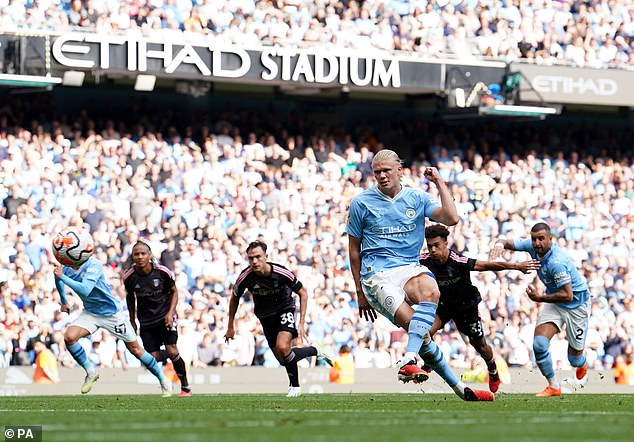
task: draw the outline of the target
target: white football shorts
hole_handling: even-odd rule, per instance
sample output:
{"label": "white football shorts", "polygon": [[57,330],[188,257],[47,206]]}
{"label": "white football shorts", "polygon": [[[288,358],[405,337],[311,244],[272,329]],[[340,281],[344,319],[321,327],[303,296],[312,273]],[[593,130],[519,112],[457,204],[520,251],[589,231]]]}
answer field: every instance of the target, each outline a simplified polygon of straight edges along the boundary
{"label": "white football shorts", "polygon": [[579,351],[584,349],[587,335],[589,316],[589,308],[587,303],[581,305],[572,309],[563,308],[553,303],[543,303],[541,312],[538,317],[536,325],[538,326],[545,323],[553,322],[561,331],[565,323],[567,341],[572,349]]}
{"label": "white football shorts", "polygon": [[429,274],[433,276],[428,268],[419,264],[410,264],[405,266],[390,269],[376,273],[366,279],[361,280],[363,291],[368,301],[373,308],[394,323],[394,316],[396,311],[406,299],[406,294],[404,289],[405,284],[411,279],[424,273]]}
{"label": "white football shorts", "polygon": [[134,331],[128,317],[122,311],[110,316],[98,316],[84,310],[76,320],[72,322],[72,325],[78,326],[87,330],[92,334],[96,332],[98,328],[102,328],[106,330],[116,337],[126,342],[132,342],[137,340],[137,335]]}

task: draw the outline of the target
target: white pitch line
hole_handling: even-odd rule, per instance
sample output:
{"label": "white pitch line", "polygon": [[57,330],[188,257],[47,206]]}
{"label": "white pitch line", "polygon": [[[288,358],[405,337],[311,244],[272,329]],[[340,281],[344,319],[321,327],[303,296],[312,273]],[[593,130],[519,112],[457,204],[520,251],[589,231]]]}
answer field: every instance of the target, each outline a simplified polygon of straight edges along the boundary
{"label": "white pitch line", "polygon": [[[258,410],[258,413],[265,413],[282,414],[287,412],[316,413],[337,413],[356,414],[379,413],[384,414],[388,413],[401,414],[403,410],[385,409],[374,409],[370,410],[358,409],[313,409],[281,408],[280,409],[262,410]],[[96,413],[102,414],[107,413],[145,413],[152,410],[144,409],[128,409],[106,410],[102,409],[98,410],[92,409],[40,409],[36,410],[30,409],[20,409],[2,408],[0,412],[35,413],[63,412]],[[561,412],[565,414],[588,415],[620,415],[627,416],[634,415],[634,412],[607,410],[586,411],[578,410],[569,410]],[[434,408],[428,409],[419,409],[414,412],[417,414],[440,414],[448,412],[446,410]],[[249,411],[243,408],[224,408],[211,410],[216,413],[223,413],[244,412]],[[541,411],[516,410],[510,410],[506,413],[517,414],[537,414]],[[208,413],[209,409],[194,408],[196,409],[178,409],[178,411]],[[505,413],[501,409],[498,413]],[[164,411],[176,411],[167,409]]]}
{"label": "white pitch line", "polygon": [[[80,426],[74,425],[44,425],[44,432],[61,433],[72,435],[105,431],[111,436],[120,433],[130,434],[137,431],[154,433],[166,428],[184,427],[189,428],[255,428],[276,428],[278,423],[268,420],[237,420],[224,422],[221,426],[210,426],[205,424],[187,425],[168,425],[164,422],[154,422],[126,424],[126,428],[115,428],[105,425],[84,425]],[[431,419],[421,416],[417,419],[411,416],[404,416],[400,419],[387,419],[366,421],[359,425],[376,427],[395,426],[406,424],[414,425],[419,421],[426,424],[449,425],[475,425],[481,423],[482,419],[459,417],[450,419],[438,417]],[[578,423],[579,419],[571,417],[562,417],[545,418],[541,416],[527,417],[518,417],[508,420],[509,423],[526,424],[537,424],[557,422],[562,423]],[[298,423],[301,427],[333,427],[338,428],[344,425],[349,426],[350,424],[347,419],[329,418],[331,419],[312,419],[304,420]]]}

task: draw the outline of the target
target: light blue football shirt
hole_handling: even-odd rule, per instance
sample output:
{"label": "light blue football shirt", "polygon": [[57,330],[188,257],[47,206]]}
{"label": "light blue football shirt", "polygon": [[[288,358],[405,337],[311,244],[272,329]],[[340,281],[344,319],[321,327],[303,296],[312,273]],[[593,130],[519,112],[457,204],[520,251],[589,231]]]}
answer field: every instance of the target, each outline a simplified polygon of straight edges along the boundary
{"label": "light blue football shirt", "polygon": [[537,272],[540,279],[546,286],[546,294],[553,294],[566,284],[571,283],[573,294],[573,301],[566,303],[558,303],[559,306],[570,309],[574,308],[586,303],[590,296],[585,277],[580,274],[576,267],[572,258],[563,250],[553,243],[548,253],[543,257],[538,256],[532,245],[531,239],[514,240],[515,250],[528,252],[533,259],[537,259],[541,262],[541,266]]}
{"label": "light blue football shirt", "polygon": [[402,190],[393,199],[383,194],[375,185],[356,196],[351,200],[346,231],[349,235],[361,239],[361,277],[366,278],[376,273],[389,269],[411,264],[417,264],[419,255],[424,242],[425,218],[430,217],[434,210],[442,206],[431,195],[421,190],[403,186]]}
{"label": "light blue football shirt", "polygon": [[80,268],[76,269],[66,266],[63,267],[63,274],[74,281],[86,283],[94,282],[94,287],[88,295],[84,295],[76,293],[82,301],[86,311],[99,316],[111,316],[122,310],[121,304],[120,300],[113,295],[110,287],[105,278],[102,264],[96,258],[89,258]]}

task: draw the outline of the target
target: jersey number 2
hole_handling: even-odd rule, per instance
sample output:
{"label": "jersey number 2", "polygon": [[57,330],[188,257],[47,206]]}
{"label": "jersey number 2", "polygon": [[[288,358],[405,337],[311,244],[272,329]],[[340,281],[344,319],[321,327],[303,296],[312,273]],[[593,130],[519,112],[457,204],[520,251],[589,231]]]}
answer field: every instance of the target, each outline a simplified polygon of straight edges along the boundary
{"label": "jersey number 2", "polygon": [[580,340],[582,337],[584,333],[584,330],[580,328],[577,328],[575,332],[575,336],[577,340]]}

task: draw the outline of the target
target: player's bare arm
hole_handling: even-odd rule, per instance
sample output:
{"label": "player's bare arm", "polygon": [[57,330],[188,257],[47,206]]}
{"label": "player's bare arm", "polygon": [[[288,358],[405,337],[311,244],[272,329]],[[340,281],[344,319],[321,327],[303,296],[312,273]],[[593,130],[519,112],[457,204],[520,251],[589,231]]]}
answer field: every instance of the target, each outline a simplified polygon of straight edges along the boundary
{"label": "player's bare arm", "polygon": [[300,345],[305,341],[306,332],[305,327],[305,315],[307,307],[308,294],[306,289],[307,288],[303,287],[299,290],[298,294],[300,301],[300,309],[299,316],[298,331],[297,344]]}
{"label": "player's bare arm", "polygon": [[474,267],[474,270],[479,271],[492,271],[513,270],[517,270],[526,273],[540,269],[541,264],[539,260],[529,260],[517,263],[510,262],[492,261],[481,261],[477,260]]}
{"label": "player's bare arm", "polygon": [[174,324],[174,317],[176,313],[176,309],[178,302],[179,297],[177,288],[173,285],[171,292],[170,305],[168,311],[165,316],[165,324],[168,329],[172,328]]}
{"label": "player's bare arm", "polygon": [[228,322],[227,329],[225,336],[225,342],[227,342],[231,339],[233,339],[235,335],[234,322],[234,318],[240,301],[239,297],[232,295],[230,301]]}
{"label": "player's bare arm", "polygon": [[458,223],[459,218],[454,201],[449,189],[440,176],[438,170],[433,167],[427,167],[424,172],[424,176],[438,188],[441,207],[436,209],[432,214],[432,218],[437,221],[448,226],[452,226]]}
{"label": "player's bare arm", "polygon": [[561,287],[557,292],[550,294],[545,294],[543,290],[533,283],[527,287],[526,292],[530,299],[535,302],[564,303],[571,302],[573,299],[572,283],[569,283]]}
{"label": "player's bare arm", "polygon": [[356,300],[358,304],[360,316],[369,321],[374,321],[377,317],[376,312],[368,302],[363,292],[360,278],[361,262],[361,258],[360,254],[361,250],[361,239],[349,235],[349,253],[351,269],[356,289]]}

